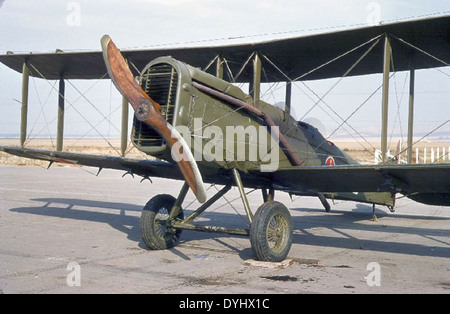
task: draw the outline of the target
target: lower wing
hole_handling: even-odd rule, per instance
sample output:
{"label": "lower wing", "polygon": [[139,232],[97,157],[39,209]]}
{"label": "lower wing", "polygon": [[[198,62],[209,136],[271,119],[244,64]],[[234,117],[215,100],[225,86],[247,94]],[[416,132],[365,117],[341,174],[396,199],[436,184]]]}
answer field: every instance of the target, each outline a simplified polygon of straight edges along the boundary
{"label": "lower wing", "polygon": [[353,166],[319,167],[297,167],[281,169],[269,174],[260,174],[280,186],[284,190],[293,192],[322,193],[334,192],[338,193],[359,192],[381,192],[400,193],[416,201],[431,205],[450,206],[450,164],[432,164],[426,165],[364,166],[357,165]]}
{"label": "lower wing", "polygon": [[68,152],[60,152],[44,150],[22,148],[18,147],[0,147],[0,151],[20,157],[39,160],[47,161],[51,163],[59,163],[92,167],[103,169],[108,169],[121,170],[144,177],[158,177],[179,180],[183,180],[183,176],[179,169],[176,165],[167,162],[146,160],[128,159],[128,158],[93,155],[72,153]]}
{"label": "lower wing", "polygon": [[[272,173],[251,172],[243,175],[243,179],[246,187],[259,188],[268,186],[294,194],[314,195],[323,194],[332,197],[378,203],[376,195],[370,193],[380,193],[391,194],[400,193],[418,202],[431,205],[450,206],[450,164],[431,164],[427,165],[364,166],[357,165],[353,166],[293,167],[281,169]],[[178,180],[185,180],[177,165],[161,161],[139,160],[125,158],[51,151],[16,147],[0,147],[0,151],[21,157],[47,161],[51,163],[62,163],[87,166],[103,169],[112,169],[124,171],[144,177],[157,177]],[[211,174],[204,179],[206,183],[228,184],[229,180],[226,175]],[[389,197],[379,203],[389,204]]]}

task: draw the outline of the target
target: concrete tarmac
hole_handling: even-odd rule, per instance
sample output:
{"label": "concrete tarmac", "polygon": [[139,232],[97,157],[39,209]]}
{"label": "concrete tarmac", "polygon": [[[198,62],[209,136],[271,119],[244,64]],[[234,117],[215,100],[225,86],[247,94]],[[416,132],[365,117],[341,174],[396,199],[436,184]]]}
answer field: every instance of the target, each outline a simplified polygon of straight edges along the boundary
{"label": "concrete tarmac", "polygon": [[[383,208],[377,210],[378,222],[371,221],[371,206],[349,202],[337,202],[329,214],[325,213],[318,199],[304,197],[291,199],[287,194],[278,193],[276,199],[291,209],[294,225],[294,242],[290,255],[295,264],[284,269],[261,267],[245,262],[253,257],[249,239],[241,237],[190,232],[183,232],[181,245],[169,251],[147,251],[140,238],[139,219],[143,207],[150,198],[158,194],[178,195],[182,183],[155,178],[152,183],[128,176],[121,178],[122,172],[104,171],[96,178],[96,169],[62,168],[47,169],[30,167],[0,166],[0,293],[149,293],[154,294],[177,293],[187,294],[208,293],[422,293],[437,294],[450,293],[450,208],[424,206],[406,199],[399,200],[397,210],[394,214]],[[239,228],[245,228],[244,211],[236,189],[225,196],[233,206],[222,199],[198,219],[202,223]],[[263,203],[260,192],[256,190],[249,198],[253,211]],[[194,210],[197,205],[190,193],[186,201],[187,211]],[[215,187],[210,187],[209,194],[216,192]]]}

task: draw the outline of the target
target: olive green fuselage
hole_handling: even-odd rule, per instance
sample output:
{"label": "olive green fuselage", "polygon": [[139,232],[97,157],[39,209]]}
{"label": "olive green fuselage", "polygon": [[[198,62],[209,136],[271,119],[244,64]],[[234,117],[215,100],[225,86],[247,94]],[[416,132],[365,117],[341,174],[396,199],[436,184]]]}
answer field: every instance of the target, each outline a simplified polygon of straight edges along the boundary
{"label": "olive green fuselage", "polygon": [[[152,61],[144,70],[139,79],[141,85],[148,95],[161,105],[163,115],[167,122],[179,130],[190,145],[202,174],[206,176],[237,169],[244,173],[275,170],[297,166],[332,166],[357,164],[357,162],[331,142],[324,138],[316,128],[286,115],[284,111],[263,101],[254,102],[253,98],[234,85],[170,57],[163,57]],[[171,151],[159,134],[147,126],[134,119],[132,134],[132,142],[140,151],[157,158],[173,162]],[[391,193],[336,193],[320,191],[330,198],[345,199],[394,206]],[[276,135],[264,120],[241,107],[237,107],[224,99],[231,99],[254,106],[272,121],[279,129],[280,135]],[[195,88],[195,83],[224,96],[218,97]],[[314,195],[316,191],[305,191],[297,194]],[[292,154],[302,163],[293,165]],[[285,144],[290,150],[280,144],[279,137],[284,137]]]}

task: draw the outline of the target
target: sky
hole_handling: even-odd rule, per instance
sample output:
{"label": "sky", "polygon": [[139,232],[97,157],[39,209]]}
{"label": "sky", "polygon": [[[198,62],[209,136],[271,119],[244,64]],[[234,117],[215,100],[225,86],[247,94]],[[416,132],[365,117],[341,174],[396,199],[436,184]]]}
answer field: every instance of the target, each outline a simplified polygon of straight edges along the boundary
{"label": "sky", "polygon": [[[12,50],[17,53],[39,52],[100,50],[100,37],[108,33],[121,49],[206,45],[215,45],[262,41],[268,39],[292,37],[363,26],[380,21],[386,22],[446,14],[450,14],[450,1],[434,0],[380,1],[350,0],[342,1],[314,0],[126,0],[67,1],[63,0],[0,0],[0,55]],[[115,137],[119,136],[121,97],[110,82],[84,82],[75,81],[66,83],[68,107],[66,119],[66,135],[76,137]],[[445,75],[435,70],[419,71],[417,77],[416,133],[419,137],[450,118],[450,69],[444,68]],[[57,95],[55,82],[47,82],[37,79],[31,79],[30,91],[29,138],[52,136],[56,133]],[[0,64],[0,136],[18,135],[20,126],[21,75]],[[344,79],[327,97],[326,101],[342,118],[346,118],[381,85],[381,76],[376,75],[368,77]],[[407,124],[407,73],[397,73],[391,81],[390,132],[397,136],[406,134]],[[364,135],[376,137],[381,133],[381,95],[378,93],[348,121]],[[314,104],[313,95],[298,83],[293,92],[294,111],[298,118],[303,117]],[[331,134],[338,126],[339,118],[316,107],[304,119],[318,119],[325,127],[325,133]],[[317,95],[324,95],[337,80],[327,80],[307,84]],[[283,101],[284,95],[279,91],[265,93],[264,99],[272,103]],[[335,136],[343,137],[350,136],[352,132],[339,130]],[[450,124],[438,130],[450,134]],[[88,101],[78,93],[77,89],[85,94]]]}

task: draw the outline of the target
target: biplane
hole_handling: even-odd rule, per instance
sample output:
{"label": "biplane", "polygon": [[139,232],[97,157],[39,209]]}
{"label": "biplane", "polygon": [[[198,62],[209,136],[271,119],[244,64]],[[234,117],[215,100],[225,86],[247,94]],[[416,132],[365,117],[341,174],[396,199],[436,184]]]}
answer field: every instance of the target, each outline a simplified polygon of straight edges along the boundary
{"label": "biplane", "polygon": [[[411,157],[413,144],[414,74],[416,70],[450,66],[450,16],[437,17],[256,43],[222,46],[120,51],[108,35],[101,39],[102,51],[94,52],[39,54],[7,54],[0,57],[0,62],[23,75],[21,147],[0,147],[0,151],[26,158],[38,159],[54,163],[64,163],[119,170],[145,178],[158,177],[185,181],[179,195],[158,195],[151,199],[143,210],[141,221],[142,239],[150,249],[159,250],[174,248],[179,242],[182,230],[249,236],[255,259],[273,262],[282,261],[288,256],[292,243],[293,229],[291,216],[286,206],[276,201],[275,191],[318,197],[326,209],[331,209],[327,199],[341,199],[394,208],[397,193],[419,202],[431,205],[450,206],[450,164],[392,165],[387,158],[389,80],[392,71],[411,71],[411,92],[407,156]],[[383,165],[361,165],[327,139],[315,127],[291,117],[292,87],[294,82],[383,73],[382,126],[382,147]],[[104,79],[110,78],[123,96],[122,156],[113,157],[63,152],[64,108],[64,80]],[[24,144],[27,132],[28,82],[30,76],[48,80],[60,80],[57,151],[50,151],[27,148]],[[239,229],[198,224],[195,220],[234,187],[238,188],[248,221],[247,228]],[[286,108],[280,109],[261,100],[261,83],[286,82]],[[138,160],[125,157],[128,138],[127,119],[129,104],[135,112],[130,139],[135,147],[156,160]],[[262,206],[254,213],[247,200],[246,188],[262,190]],[[201,206],[188,216],[183,209],[184,200],[191,189]],[[216,194],[208,198],[204,184],[213,184],[223,186]],[[247,83],[250,87],[247,94],[235,83]],[[231,137],[225,135],[231,129],[235,130]]]}

